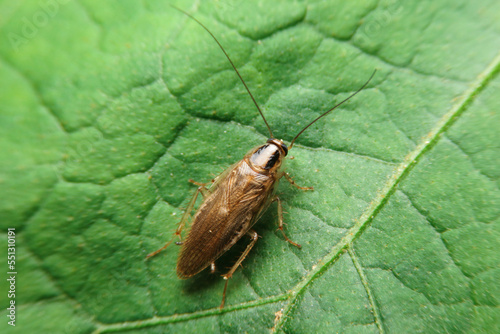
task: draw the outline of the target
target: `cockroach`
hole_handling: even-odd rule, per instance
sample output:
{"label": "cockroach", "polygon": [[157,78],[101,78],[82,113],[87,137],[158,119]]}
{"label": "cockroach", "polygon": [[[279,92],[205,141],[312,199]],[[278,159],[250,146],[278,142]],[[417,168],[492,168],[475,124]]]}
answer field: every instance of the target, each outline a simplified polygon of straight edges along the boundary
{"label": "cockroach", "polygon": [[[224,54],[244,86],[262,118],[269,133],[269,138],[265,144],[253,148],[239,161],[227,169],[210,182],[211,185],[188,180],[199,187],[190,201],[172,238],[161,248],[147,255],[147,259],[157,254],[168,247],[177,236],[181,241],[175,243],[182,246],[177,263],[177,276],[183,280],[196,275],[210,265],[212,274],[215,270],[215,261],[237,243],[245,234],[252,238],[244,251],[228,272],[223,275],[225,283],[220,309],[224,308],[228,281],[249,253],[258,240],[259,236],[252,228],[272,202],[277,202],[279,228],[285,240],[294,246],[300,248],[301,246],[287,237],[283,228],[283,212],[281,200],[274,192],[282,176],[294,186],[303,190],[313,190],[313,187],[303,187],[296,185],[290,176],[282,168],[285,158],[299,136],[314,123],[334,110],[357,94],[366,87],[376,72],[354,93],[315,119],[302,129],[292,140],[288,147],[283,141],[274,137],[271,129],[262,111],[238,70],[221,44],[205,25],[189,14],[182,10],[174,7],[196,22],[211,35]],[[203,200],[194,217],[187,238],[182,242],[181,233],[190,217],[200,192]]]}

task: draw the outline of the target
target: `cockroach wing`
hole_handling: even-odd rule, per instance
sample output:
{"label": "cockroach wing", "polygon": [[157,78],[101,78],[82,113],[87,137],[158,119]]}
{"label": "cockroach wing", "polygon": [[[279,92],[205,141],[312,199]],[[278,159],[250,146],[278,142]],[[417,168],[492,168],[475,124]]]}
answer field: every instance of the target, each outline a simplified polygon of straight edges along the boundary
{"label": "cockroach wing", "polygon": [[177,274],[179,278],[188,278],[200,272],[233,246],[241,237],[245,235],[262,214],[268,206],[278,179],[275,174],[267,175],[258,173],[251,169],[246,160],[241,160],[223,173],[210,189],[210,193],[204,200],[194,217],[192,225],[188,235],[182,246],[177,265]]}

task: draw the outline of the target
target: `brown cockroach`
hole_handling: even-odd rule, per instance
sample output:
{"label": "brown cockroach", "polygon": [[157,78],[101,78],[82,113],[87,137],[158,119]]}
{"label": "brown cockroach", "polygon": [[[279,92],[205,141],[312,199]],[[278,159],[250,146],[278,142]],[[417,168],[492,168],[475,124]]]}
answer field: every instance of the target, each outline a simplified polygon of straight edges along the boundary
{"label": "brown cockroach", "polygon": [[187,238],[183,241],[175,243],[182,246],[177,263],[177,276],[182,279],[186,279],[195,275],[210,266],[213,273],[215,269],[215,261],[233,246],[245,235],[250,236],[251,241],[236,262],[227,273],[221,276],[226,280],[220,309],[224,306],[228,281],[256,243],[259,236],[252,228],[272,202],[277,202],[278,208],[279,229],[285,240],[294,246],[301,247],[286,236],[283,227],[283,211],[280,199],[274,192],[282,176],[296,187],[303,190],[313,190],[313,187],[301,187],[295,184],[290,175],[282,170],[283,161],[299,136],[314,123],[347,101],[366,87],[374,75],[375,71],[362,87],[345,99],[315,119],[301,130],[292,140],[288,146],[281,140],[274,138],[272,131],[259,106],[236,67],[223,47],[212,33],[198,20],[184,11],[174,7],[195,21],[208,32],[219,46],[243,84],[261,116],[269,132],[269,138],[265,144],[251,149],[241,160],[230,167],[212,181],[210,186],[190,180],[189,181],[199,186],[189,203],[173,236],[163,247],[147,255],[147,259],[152,257],[168,247],[177,236],[182,240],[181,233],[186,224],[195,205],[198,195],[202,194],[203,200],[194,217]]}

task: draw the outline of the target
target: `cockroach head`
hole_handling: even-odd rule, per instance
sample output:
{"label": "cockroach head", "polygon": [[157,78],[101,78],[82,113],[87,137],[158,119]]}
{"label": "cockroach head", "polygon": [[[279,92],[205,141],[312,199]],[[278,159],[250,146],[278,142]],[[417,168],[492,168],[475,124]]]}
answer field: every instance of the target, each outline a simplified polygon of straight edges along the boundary
{"label": "cockroach head", "polygon": [[248,157],[249,157],[249,161],[253,167],[262,170],[272,170],[280,167],[284,158],[288,154],[288,149],[282,140],[279,140],[274,138],[270,138],[267,143],[256,148],[249,152]]}
{"label": "cockroach head", "polygon": [[275,145],[280,148],[283,152],[282,152],[284,155],[285,157],[288,153],[288,148],[283,141],[284,140],[280,140],[273,138],[269,138],[267,141],[267,143],[270,143]]}

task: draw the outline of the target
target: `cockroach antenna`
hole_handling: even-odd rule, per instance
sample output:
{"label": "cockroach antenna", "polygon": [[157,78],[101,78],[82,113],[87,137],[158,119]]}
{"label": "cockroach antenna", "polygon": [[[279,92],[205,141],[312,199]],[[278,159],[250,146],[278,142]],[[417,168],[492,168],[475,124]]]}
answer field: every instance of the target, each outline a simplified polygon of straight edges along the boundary
{"label": "cockroach antenna", "polygon": [[374,76],[376,72],[376,70],[374,70],[374,71],[368,80],[355,92],[337,104],[329,110],[325,112],[321,115],[315,119],[300,131],[292,140],[288,148],[290,149],[292,148],[295,141],[301,134],[313,124],[320,119],[327,115],[334,110],[349,100],[364,89],[367,86]]}
{"label": "cockroach antenna", "polygon": [[269,132],[270,138],[274,138],[272,131],[261,109],[255,99],[249,88],[231,59],[227,53],[224,48],[210,30],[198,20],[194,17],[188,13],[181,9],[172,5],[170,6],[183,13],[192,19],[199,24],[202,28],[208,32],[218,45],[224,54],[236,73],[243,84],[248,93],[259,112],[264,121],[267,128]]}

